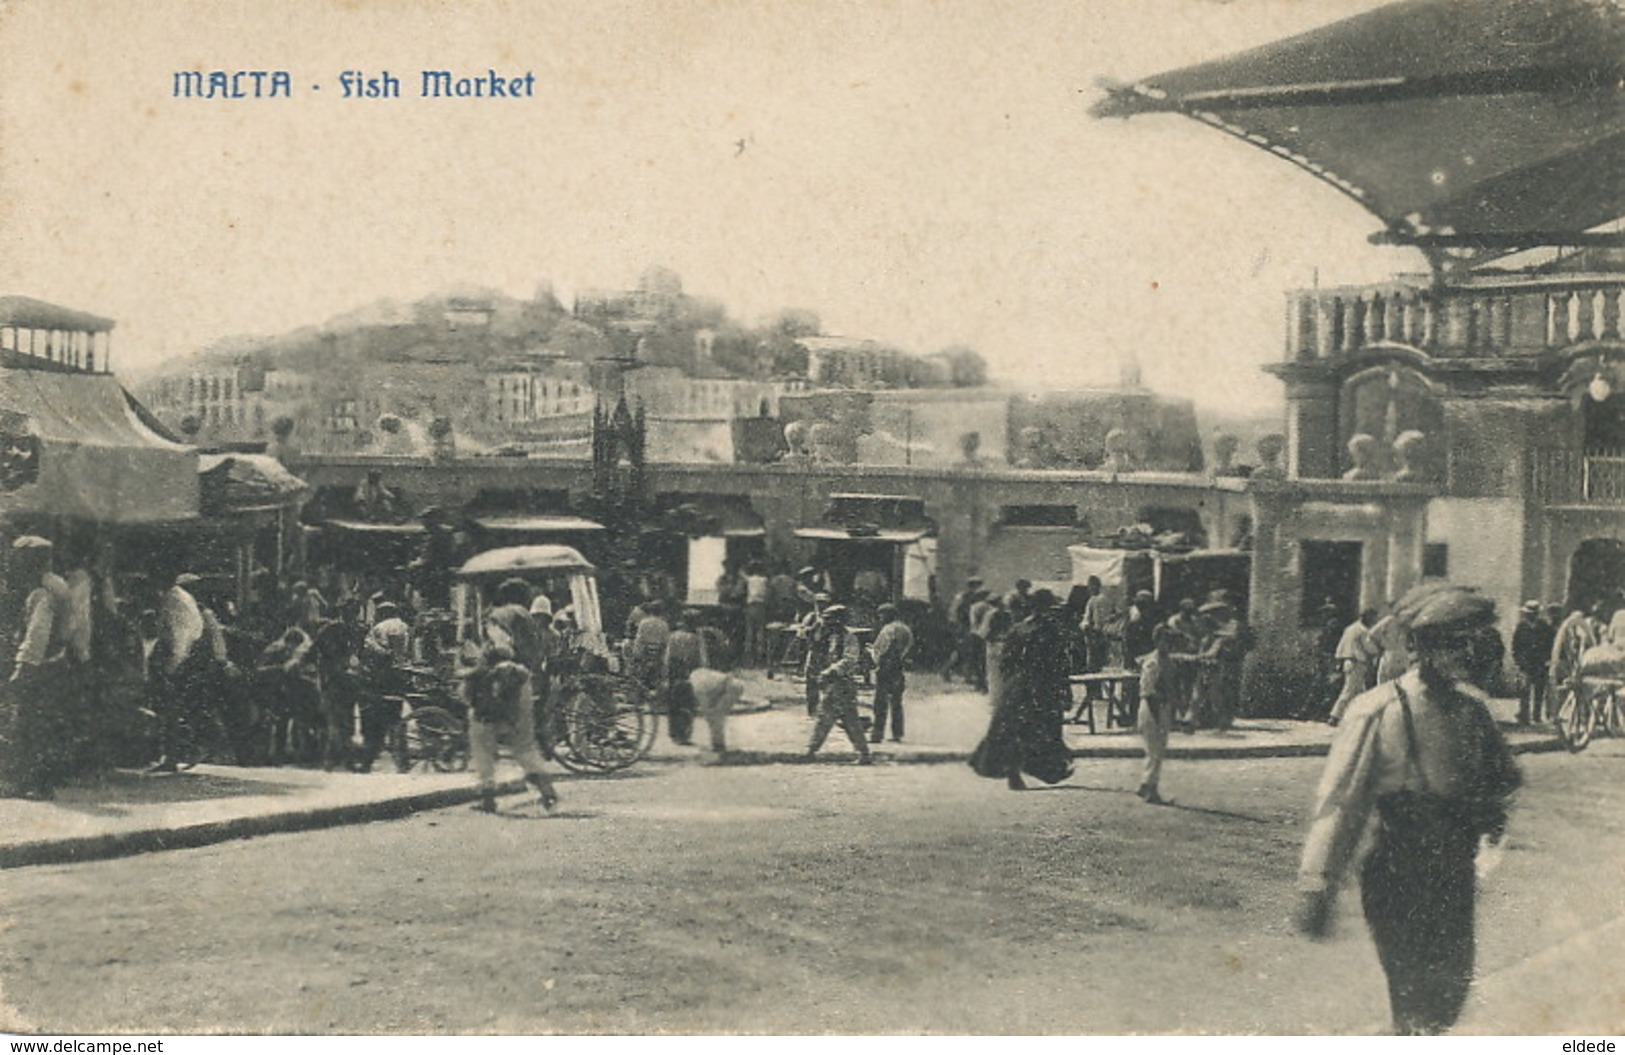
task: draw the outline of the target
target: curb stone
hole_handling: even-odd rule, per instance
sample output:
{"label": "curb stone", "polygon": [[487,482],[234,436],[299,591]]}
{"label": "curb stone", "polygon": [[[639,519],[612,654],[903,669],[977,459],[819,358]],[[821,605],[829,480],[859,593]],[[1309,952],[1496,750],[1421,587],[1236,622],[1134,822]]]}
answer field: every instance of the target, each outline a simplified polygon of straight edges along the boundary
{"label": "curb stone", "polygon": [[[164,850],[196,848],[237,839],[402,818],[418,812],[471,803],[480,796],[473,783],[463,786],[364,802],[303,809],[199,823],[171,829],[156,828],[0,845],[0,870],[15,868],[102,860]],[[1228,760],[1325,756],[1329,751],[1329,743],[1222,747],[1170,747],[1166,757],[1175,760]],[[730,767],[760,765],[849,765],[856,756],[848,751],[833,751],[810,760],[800,751],[731,751],[708,764]],[[912,751],[905,755],[877,752],[877,762],[895,765],[969,763],[970,751]],[[1139,746],[1077,747],[1070,754],[1075,759],[1134,759],[1144,755]],[[1561,752],[1565,747],[1556,737],[1513,744],[1513,754]],[[498,795],[523,793],[529,787],[522,778],[498,783]]]}

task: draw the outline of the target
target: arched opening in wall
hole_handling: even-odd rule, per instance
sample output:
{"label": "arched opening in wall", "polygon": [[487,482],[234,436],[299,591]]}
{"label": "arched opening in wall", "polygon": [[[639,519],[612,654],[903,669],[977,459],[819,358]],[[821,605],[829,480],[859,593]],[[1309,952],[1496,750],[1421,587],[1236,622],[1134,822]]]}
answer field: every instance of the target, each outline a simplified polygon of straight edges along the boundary
{"label": "arched opening in wall", "polygon": [[1589,394],[1582,400],[1582,415],[1584,431],[1584,449],[1588,455],[1616,455],[1625,454],[1625,393],[1613,392],[1607,398],[1600,400]]}
{"label": "arched opening in wall", "polygon": [[1611,538],[1594,538],[1585,540],[1577,546],[1570,560],[1566,603],[1570,610],[1577,607],[1588,610],[1596,600],[1606,598],[1616,600],[1625,588],[1625,541]]}
{"label": "arched opening in wall", "polygon": [[[1425,481],[1441,480],[1444,461],[1444,412],[1427,379],[1415,369],[1404,365],[1386,365],[1357,372],[1342,383],[1339,404],[1339,454],[1342,470],[1360,470],[1370,478],[1402,477]],[[1349,441],[1359,433],[1375,439],[1370,465],[1355,466],[1348,451]],[[1396,441],[1410,433],[1421,433],[1421,440],[1402,444],[1403,450],[1396,452]]]}

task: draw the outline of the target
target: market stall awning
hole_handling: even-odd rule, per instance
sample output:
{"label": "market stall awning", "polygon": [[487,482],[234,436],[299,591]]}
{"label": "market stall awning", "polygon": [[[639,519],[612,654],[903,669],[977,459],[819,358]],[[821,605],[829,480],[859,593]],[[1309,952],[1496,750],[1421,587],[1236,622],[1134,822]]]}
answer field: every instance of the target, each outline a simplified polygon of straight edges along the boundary
{"label": "market stall awning", "polygon": [[43,329],[101,333],[111,331],[115,325],[114,320],[20,295],[0,295],[0,327],[15,327],[27,329]]}
{"label": "market stall awning", "polygon": [[420,523],[415,522],[399,523],[375,522],[331,518],[321,522],[323,528],[360,535],[407,537],[425,535],[427,529]]}
{"label": "market stall awning", "polygon": [[1281,156],[1349,195],[1381,219],[1386,229],[1376,239],[1419,246],[1439,265],[1449,256],[1478,261],[1530,247],[1625,243],[1616,222],[1625,216],[1625,8],[1610,0],[1406,0],[1234,56],[1117,85],[1092,110],[1101,117],[1167,112],[1184,114]]}
{"label": "market stall awning", "polygon": [[0,368],[0,510],[8,514],[35,514],[74,517],[110,524],[164,523],[195,518],[199,511],[198,457],[193,447],[168,441],[147,428],[132,410],[130,397],[112,375]]}
{"label": "market stall awning", "polygon": [[854,493],[831,493],[829,506],[819,523],[798,528],[794,533],[796,537],[832,541],[878,542],[902,544],[911,543],[936,534],[938,526],[926,515],[924,499],[911,495]]}
{"label": "market stall awning", "polygon": [[290,472],[276,459],[268,455],[238,454],[202,454],[198,460],[201,511],[206,515],[224,515],[282,509],[299,504],[310,489],[304,481]]}
{"label": "market stall awning", "polygon": [[688,534],[741,538],[765,536],[766,531],[763,519],[755,509],[748,495],[712,494],[677,494],[661,495],[660,503],[668,506],[668,516],[681,523]]}
{"label": "market stall awning", "polygon": [[870,530],[815,526],[795,529],[794,533],[797,538],[836,541],[859,542],[878,542],[896,544],[912,543],[932,534],[932,530],[924,527],[903,529],[878,529]]}

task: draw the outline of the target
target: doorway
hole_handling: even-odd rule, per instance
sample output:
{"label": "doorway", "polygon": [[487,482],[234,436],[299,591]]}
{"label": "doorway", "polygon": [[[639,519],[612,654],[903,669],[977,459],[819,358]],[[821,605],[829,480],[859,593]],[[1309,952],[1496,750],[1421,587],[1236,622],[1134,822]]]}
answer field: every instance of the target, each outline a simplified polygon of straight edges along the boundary
{"label": "doorway", "polygon": [[1300,602],[1300,626],[1318,626],[1324,621],[1323,606],[1330,604],[1335,606],[1342,623],[1351,622],[1360,610],[1363,546],[1360,541],[1342,541],[1307,540],[1300,542],[1301,578],[1303,586]]}

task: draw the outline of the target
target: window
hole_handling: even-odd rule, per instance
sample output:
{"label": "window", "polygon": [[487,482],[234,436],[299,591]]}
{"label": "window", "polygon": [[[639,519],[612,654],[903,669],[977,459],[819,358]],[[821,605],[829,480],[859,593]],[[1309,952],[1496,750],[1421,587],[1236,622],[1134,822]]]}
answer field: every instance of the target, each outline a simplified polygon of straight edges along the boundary
{"label": "window", "polygon": [[1009,527],[1071,527],[1077,523],[1077,510],[1075,505],[1008,505],[1000,507],[999,524]]}
{"label": "window", "polygon": [[1422,574],[1424,578],[1447,578],[1449,573],[1449,548],[1447,543],[1427,543],[1424,547],[1422,562]]}

